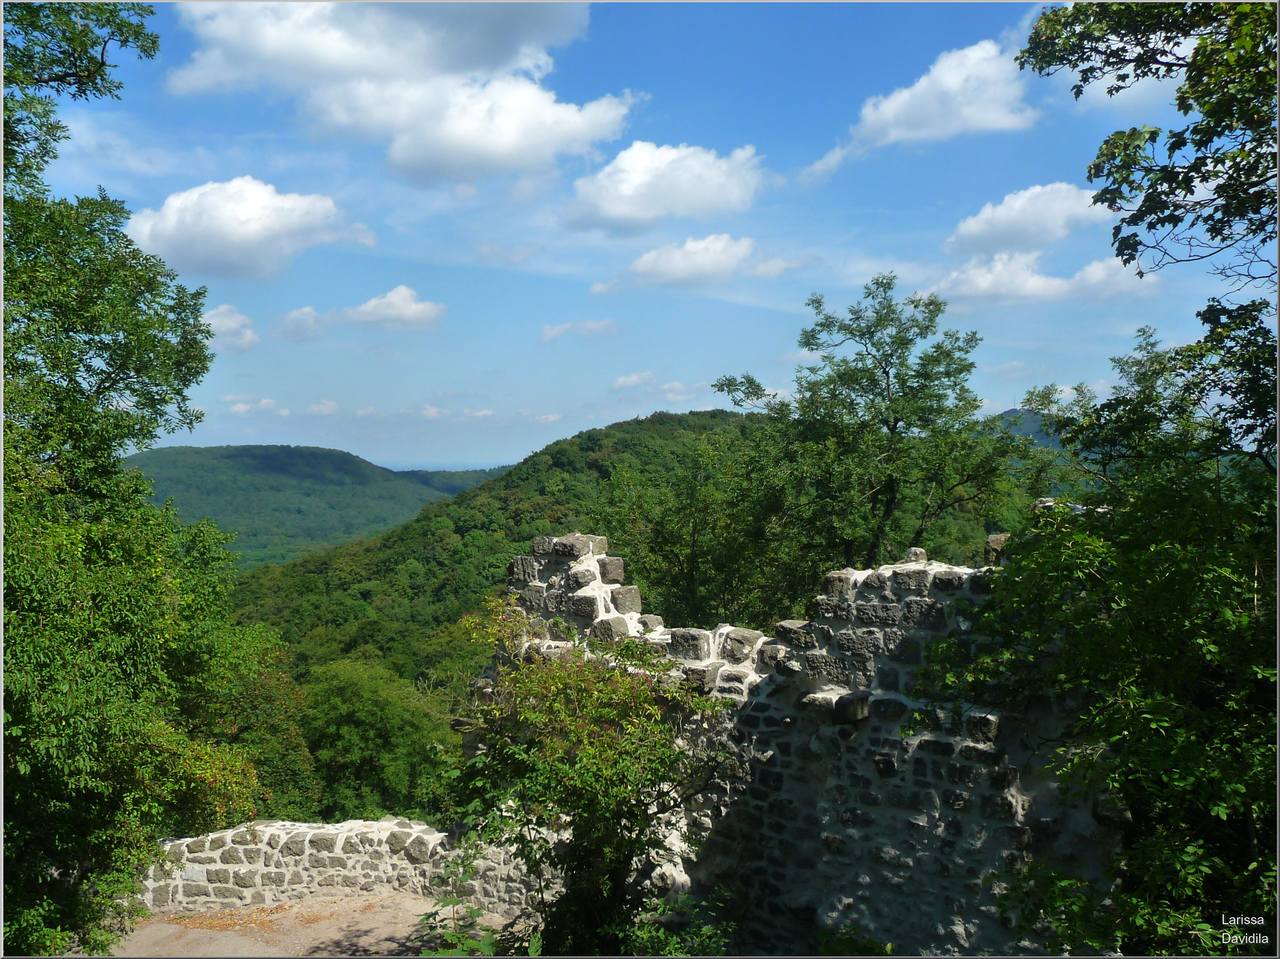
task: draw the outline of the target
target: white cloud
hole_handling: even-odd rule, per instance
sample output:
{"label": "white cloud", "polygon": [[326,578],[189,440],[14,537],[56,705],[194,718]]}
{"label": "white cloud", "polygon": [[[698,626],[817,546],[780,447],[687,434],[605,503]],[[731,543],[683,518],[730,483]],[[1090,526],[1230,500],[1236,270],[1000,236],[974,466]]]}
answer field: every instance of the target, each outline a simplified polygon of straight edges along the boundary
{"label": "white cloud", "polygon": [[215,349],[225,349],[234,352],[243,352],[260,342],[260,337],[254,329],[250,318],[229,304],[222,304],[202,315],[202,321],[213,329],[213,345]]}
{"label": "white cloud", "polygon": [[231,405],[229,409],[234,414],[241,415],[246,414],[252,410],[252,404],[244,402],[239,402]]}
{"label": "white cloud", "polygon": [[231,403],[228,411],[237,415],[246,415],[252,412],[270,412],[274,410],[278,415],[288,415],[288,410],[277,410],[277,403],[274,399],[265,397],[259,399],[252,394],[228,394],[223,396],[223,400]]}
{"label": "white cloud", "polygon": [[613,384],[613,389],[625,389],[647,384],[652,383],[655,379],[654,373],[650,371],[640,371],[617,377]]}
{"label": "white cloud", "polygon": [[537,421],[541,423],[553,423],[559,421],[562,417],[562,415],[558,413],[550,413],[546,414],[543,414],[536,417]]}
{"label": "white cloud", "polygon": [[1003,363],[981,367],[979,372],[1001,379],[1015,380],[1023,378],[1029,371],[1029,366],[1022,360],[1012,360]]}
{"label": "white cloud", "polygon": [[181,93],[263,86],[295,95],[307,117],[336,132],[360,134],[387,144],[387,159],[399,170],[416,178],[470,180],[479,175],[544,170],[562,155],[589,154],[597,141],[617,138],[632,101],[630,94],[609,95],[581,104],[562,102],[540,82],[553,66],[547,47],[572,40],[586,28],[587,10],[573,5],[498,5],[456,8],[452,5],[226,4],[180,6],[179,15],[200,43],[191,60],[168,77],[171,91]]}
{"label": "white cloud", "polygon": [[696,394],[696,388],[678,381],[673,381],[661,385],[658,389],[664,399],[670,402],[683,402],[692,399]]}
{"label": "white cloud", "polygon": [[307,413],[318,415],[334,415],[338,410],[338,405],[334,400],[325,399],[311,405],[307,409]]}
{"label": "white cloud", "polygon": [[276,411],[276,415],[283,417],[287,417],[291,415],[290,409],[286,408],[282,408]]}
{"label": "white cloud", "polygon": [[312,306],[308,305],[292,310],[286,314],[281,324],[280,334],[289,339],[300,340],[313,339],[319,335],[321,331],[322,317]]}
{"label": "white cloud", "polygon": [[376,414],[376,408],[373,406],[366,406],[356,410],[355,415],[358,418],[363,418]]}
{"label": "white cloud", "polygon": [[464,411],[464,416],[471,418],[487,418],[493,416],[493,409],[483,409],[473,410],[469,409]]}
{"label": "white cloud", "polygon": [[445,410],[433,405],[424,405],[420,410],[420,415],[426,419],[439,419],[445,414]]}
{"label": "white cloud", "polygon": [[988,203],[976,214],[961,221],[946,242],[947,248],[991,252],[1015,249],[1060,240],[1076,227],[1109,221],[1113,215],[1104,207],[1092,205],[1092,192],[1064,182],[1047,183],[1008,194],[998,204]]}
{"label": "white cloud", "polygon": [[764,183],[764,174],[753,146],[742,146],[723,158],[711,149],[691,145],[661,146],[645,141],[635,141],[596,174],[576,180],[577,205],[570,219],[579,225],[624,228],[642,227],[669,216],[699,217],[741,211],[749,207]]}
{"label": "white cloud", "polygon": [[550,342],[571,332],[581,336],[592,336],[610,334],[616,332],[616,325],[611,320],[588,320],[590,321],[568,322],[542,326],[539,338],[542,343]]}
{"label": "white cloud", "polygon": [[935,289],[946,296],[1005,300],[1052,300],[1075,296],[1104,296],[1141,294],[1153,288],[1157,278],[1149,275],[1140,279],[1113,258],[1093,261],[1070,277],[1055,277],[1038,272],[1039,250],[1018,253],[1001,252],[987,259],[976,258],[943,279]]}
{"label": "white cloud", "polygon": [[994,40],[984,40],[967,47],[942,53],[924,74],[911,85],[864,101],[857,121],[850,129],[850,143],[835,148],[804,171],[805,178],[814,179],[828,174],[855,152],[900,142],[942,140],[969,133],[1020,130],[1031,127],[1039,113],[1023,102],[1024,86],[1011,51],[1003,50]]}
{"label": "white cloud", "polygon": [[689,238],[680,246],[670,244],[644,253],[630,265],[629,272],[644,281],[658,284],[683,285],[726,279],[745,265],[755,252],[755,242],[749,237],[735,239],[727,234],[714,234],[703,238]]}
{"label": "white cloud", "polygon": [[275,186],[246,175],[224,182],[211,182],[168,196],[158,211],[148,208],[136,212],[126,225],[128,234],[141,247],[166,259],[174,268],[229,275],[267,276],[276,273],[307,247],[347,240],[369,243],[372,238],[365,227],[347,224],[331,197],[317,194],[279,193]]}
{"label": "white cloud", "polygon": [[447,309],[443,304],[419,300],[416,291],[406,285],[398,285],[386,293],[374,297],[362,304],[345,311],[348,318],[357,323],[375,324],[391,329],[424,329],[434,327]]}

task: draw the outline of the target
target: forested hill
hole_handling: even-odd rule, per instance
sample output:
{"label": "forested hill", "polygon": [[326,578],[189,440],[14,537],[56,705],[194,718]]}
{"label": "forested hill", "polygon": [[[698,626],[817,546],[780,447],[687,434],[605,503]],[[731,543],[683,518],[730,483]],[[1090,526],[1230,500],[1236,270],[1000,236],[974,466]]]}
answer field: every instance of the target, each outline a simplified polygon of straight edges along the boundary
{"label": "forested hill", "polygon": [[632,470],[641,480],[659,481],[688,459],[701,437],[716,433],[739,434],[748,418],[725,410],[677,414],[661,413],[584,432],[545,447],[500,476],[448,500],[430,504],[413,519],[388,533],[303,557],[287,565],[262,567],[247,574],[239,590],[237,618],[243,622],[266,622],[278,628],[295,651],[299,671],[352,654],[379,659],[406,679],[431,671],[461,653],[428,633],[467,614],[504,575],[509,558],[526,549],[533,536],[583,529],[600,532],[604,480],[620,465]]}
{"label": "forested hill", "polygon": [[311,447],[272,445],[238,445],[211,447],[169,447],[153,449],[132,456],[125,462],[141,471],[153,484],[155,502],[172,499],[183,521],[192,522],[207,517],[238,537],[231,545],[242,568],[293,559],[307,551],[382,532],[410,519],[425,505],[456,494],[502,474],[507,467],[485,470],[443,471],[391,471],[343,451]]}

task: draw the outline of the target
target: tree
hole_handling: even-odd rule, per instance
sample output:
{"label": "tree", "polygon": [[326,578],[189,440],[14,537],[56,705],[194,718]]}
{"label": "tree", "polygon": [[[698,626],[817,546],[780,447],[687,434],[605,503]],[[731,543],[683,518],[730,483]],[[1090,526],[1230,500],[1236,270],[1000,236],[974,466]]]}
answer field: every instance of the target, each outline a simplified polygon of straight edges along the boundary
{"label": "tree", "polygon": [[1061,507],[1043,512],[1029,533],[1011,543],[984,616],[984,629],[1002,641],[986,652],[953,642],[932,654],[929,666],[935,691],[1017,708],[1037,694],[1052,693],[1078,706],[1052,763],[1070,787],[1108,800],[1127,821],[1122,852],[1100,884],[1043,866],[1020,875],[1012,901],[1029,925],[1051,928],[1058,938],[1050,947],[1116,950],[1125,954],[1184,954],[1197,940],[1206,951],[1221,952],[1220,915],[1272,915],[1275,899],[1275,412],[1253,419],[1275,390],[1275,335],[1256,312],[1216,326],[1208,342],[1162,349],[1150,330],[1142,331],[1135,354],[1114,361],[1121,384],[1103,403],[1080,388],[1071,403],[1060,402],[1051,387],[1036,392],[1028,401],[1042,410],[1083,475],[1082,512]]}
{"label": "tree", "polygon": [[554,898],[546,891],[539,906],[543,949],[549,954],[618,955],[646,905],[645,881],[651,868],[665,852],[665,841],[684,804],[723,770],[723,755],[697,731],[720,707],[666,675],[670,664],[639,641],[589,642],[556,659],[524,655],[521,648],[527,624],[522,612],[495,600],[469,622],[479,642],[492,643],[499,651],[494,677],[465,720],[477,749],[460,774],[461,789],[486,838],[510,844],[530,874],[545,883],[555,875],[564,889]]}
{"label": "tree", "polygon": [[793,400],[770,395],[753,376],[723,377],[714,384],[737,405],[757,405],[766,411],[766,425],[758,438],[772,448],[770,471],[785,490],[783,512],[828,554],[822,560],[866,567],[897,558],[905,548],[922,545],[934,523],[964,504],[988,502],[1016,456],[1031,457],[1030,442],[1014,437],[994,419],[978,420],[980,402],[966,384],[973,367],[970,355],[979,342],[977,334],[945,331],[936,340],[938,320],[946,306],[935,296],[911,296],[901,303],[894,300],[895,277],[890,274],[876,276],[865,288],[863,303],[849,307],[846,318],[829,313],[821,295],[808,300],[818,320],[800,334],[799,345],[820,359],[798,370]]}
{"label": "tree", "polygon": [[1048,10],[1040,16],[1017,62],[1046,76],[1065,69],[1076,72],[1075,97],[1091,84],[1105,81],[1109,97],[1141,81],[1179,79],[1174,103],[1189,122],[1167,132],[1148,125],[1114,132],[1104,142],[1089,169],[1089,180],[1102,182],[1093,201],[1123,215],[1112,231],[1115,251],[1125,264],[1137,262],[1142,270],[1153,271],[1172,263],[1214,259],[1217,271],[1238,287],[1255,282],[1274,285],[1276,224],[1276,17],[1273,3],[1084,3]]}
{"label": "tree", "polygon": [[182,525],[172,508],[149,505],[150,486],[120,461],[122,451],[197,421],[185,392],[208,369],[210,329],[199,321],[204,290],[188,291],[160,261],[139,252],[124,234],[125,208],[104,195],[70,201],[51,197],[39,177],[66,131],[55,117],[54,96],[111,96],[120,88],[105,57],[114,44],[153,56],[157,39],[141,25],[150,8],[132,4],[48,5],[5,6],[5,560],[4,731],[5,743],[4,942],[11,953],[103,952],[132,910],[127,905],[141,871],[159,860],[161,836],[206,831],[250,818],[267,795],[251,760],[260,760],[270,791],[308,790],[305,752],[292,763],[253,720],[228,729],[226,714],[248,701],[276,714],[278,742],[288,741],[291,688],[275,664],[269,635],[227,626],[232,568],[225,537],[210,524]]}

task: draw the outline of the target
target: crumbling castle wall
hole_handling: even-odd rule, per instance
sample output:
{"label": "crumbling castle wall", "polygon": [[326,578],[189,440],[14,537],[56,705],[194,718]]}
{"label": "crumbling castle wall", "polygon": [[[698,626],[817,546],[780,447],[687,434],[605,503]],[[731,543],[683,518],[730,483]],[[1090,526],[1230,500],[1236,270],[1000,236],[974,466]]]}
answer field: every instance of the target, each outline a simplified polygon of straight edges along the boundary
{"label": "crumbling castle wall", "polygon": [[[950,712],[933,709],[915,695],[914,678],[930,645],[948,634],[991,643],[974,632],[974,611],[991,592],[991,571],[929,562],[919,549],[905,562],[862,571],[847,569],[829,573],[812,606],[812,619],[780,621],[768,633],[727,625],[709,629],[668,628],[659,617],[642,614],[638,588],[624,584],[624,562],[608,555],[605,538],[576,535],[534,540],[532,555],[515,558],[509,568],[509,586],[535,620],[559,621],[602,638],[634,635],[662,649],[688,680],[734,703],[723,731],[747,772],[686,811],[690,825],[704,838],[697,849],[684,849],[683,870],[700,889],[721,885],[741,904],[739,948],[786,954],[813,950],[819,930],[851,928],[902,953],[1035,953],[1038,944],[1017,938],[997,905],[1001,868],[1040,855],[1087,872],[1107,859],[1119,836],[1104,807],[1064,795],[1034,746],[1058,735],[1062,722],[1051,703],[1019,716],[969,704]],[[567,643],[553,627],[536,645],[548,656]]]}

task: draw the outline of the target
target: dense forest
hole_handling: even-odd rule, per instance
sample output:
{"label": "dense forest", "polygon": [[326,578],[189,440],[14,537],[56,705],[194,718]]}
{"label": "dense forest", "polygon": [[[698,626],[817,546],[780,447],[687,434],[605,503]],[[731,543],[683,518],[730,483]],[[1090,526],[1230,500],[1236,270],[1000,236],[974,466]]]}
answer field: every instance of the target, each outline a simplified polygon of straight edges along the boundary
{"label": "dense forest", "polygon": [[[1019,707],[1050,693],[1080,705],[1052,761],[1067,787],[1106,793],[1130,815],[1121,850],[1101,880],[1047,867],[1009,869],[1006,894],[1021,925],[1064,951],[1154,955],[1228,951],[1215,934],[1218,915],[1275,916],[1276,204],[1275,8],[1248,4],[1080,4],[1042,12],[1018,58],[1022,67],[1120,91],[1139,78],[1174,79],[1183,128],[1116,131],[1087,172],[1117,220],[1115,255],[1148,271],[1208,260],[1228,284],[1199,311],[1200,338],[1169,347],[1145,327],[1115,366],[1110,396],[1046,385],[1029,393],[1021,410],[987,417],[970,385],[977,335],[950,327],[939,296],[901,292],[892,273],[870,279],[860,301],[837,310],[813,295],[793,391],[772,393],[750,372],[722,376],[715,388],[743,412],[660,413],[562,439],[381,533],[240,573],[217,525],[184,522],[189,505],[164,504],[124,454],[200,421],[188,395],[212,362],[203,297],[127,237],[125,205],[107,195],[57,198],[42,178],[66,133],[57,101],[118,96],[106,50],[157,55],[145,4],[5,6],[5,347],[4,950],[15,953],[105,952],[130,918],[134,877],[157,861],[159,837],[196,834],[263,816],[298,820],[416,814],[471,837],[506,841],[532,870],[554,865],[566,879],[515,953],[706,954],[735,947],[709,903],[688,904],[682,921],[659,921],[633,866],[662,839],[653,827],[656,797],[692,795],[717,759],[683,750],[678,722],[717,708],[684,688],[662,691],[645,679],[646,651],[624,643],[560,662],[499,658],[489,696],[472,696],[471,682],[490,659],[518,645],[521,621],[496,596],[508,560],[540,533],[605,533],[652,609],[683,625],[762,624],[802,611],[826,569],[892,562],[913,546],[950,562],[976,563],[988,532],[1014,532],[984,617],[998,648],[942,642],[927,663],[930,699]],[[567,842],[530,842],[530,823],[572,827]],[[459,718],[488,748],[464,758],[452,720]],[[369,477],[361,460],[336,456],[326,486],[348,470]],[[1031,509],[1048,492],[1076,505]]]}
{"label": "dense forest", "polygon": [[206,518],[236,537],[229,545],[242,569],[290,560],[309,550],[376,534],[412,518],[423,505],[443,499],[503,473],[504,468],[448,471],[385,469],[343,451],[310,447],[244,445],[217,447],[170,446],[143,451],[127,458],[125,463],[141,471],[153,487],[153,501],[159,504],[172,499],[182,521],[192,523]]}

